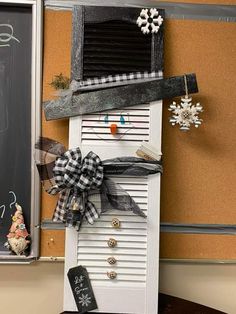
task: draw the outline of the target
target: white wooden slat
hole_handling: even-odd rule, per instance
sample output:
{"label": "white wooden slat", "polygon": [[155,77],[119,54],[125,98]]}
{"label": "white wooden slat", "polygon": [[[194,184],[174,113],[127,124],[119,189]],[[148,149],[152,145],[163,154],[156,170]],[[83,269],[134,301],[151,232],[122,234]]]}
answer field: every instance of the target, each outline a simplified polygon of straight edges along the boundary
{"label": "white wooden slat", "polygon": [[111,254],[99,254],[101,255],[95,254],[88,254],[84,253],[79,255],[80,257],[79,262],[85,265],[84,261],[88,262],[91,261],[102,261],[107,260],[107,258],[112,256],[116,258],[118,262],[130,262],[134,264],[137,262],[143,263],[145,266],[146,260],[146,256],[140,255],[131,255],[127,254],[119,255],[114,252]]}
{"label": "white wooden slat", "polygon": [[[91,127],[95,129],[96,128],[106,127],[109,128],[109,125],[105,125],[99,121],[100,122],[98,122],[94,120],[83,120],[82,124],[83,132],[85,127],[91,128]],[[142,129],[148,129],[149,131],[149,121],[136,121],[135,124],[135,128]],[[120,125],[121,128],[127,128],[130,126],[128,125]],[[110,121],[111,122],[113,122],[111,118]],[[115,120],[114,122],[116,122]]]}
{"label": "white wooden slat", "polygon": [[[130,290],[135,287],[135,291],[140,288],[144,290],[146,285],[145,281],[126,281],[128,280],[121,281],[121,280],[113,282],[112,283],[106,279],[105,280],[101,279],[93,279],[92,281],[91,279],[92,285],[92,286],[100,292],[102,289],[108,287],[106,288],[111,289],[111,286],[114,290],[114,287],[124,289],[124,287]],[[96,299],[98,299],[97,297],[98,293],[96,293]],[[136,293],[135,297],[138,298]],[[127,313],[127,309],[126,307],[126,311]],[[143,314],[143,312],[141,313]],[[101,288],[102,287],[104,288]]]}
{"label": "white wooden slat", "polygon": [[[120,267],[116,269],[117,274],[119,275],[123,274],[132,275],[141,275],[145,276],[146,275],[146,271],[145,269],[133,268],[128,268]],[[107,271],[111,271],[113,269],[110,269],[107,265],[107,268],[96,267],[92,267],[88,266],[86,267],[90,275],[91,274],[102,274],[107,275]]]}
{"label": "white wooden slat", "polygon": [[141,115],[146,114],[144,115],[149,115],[150,110],[148,107],[144,108],[138,108],[134,106],[134,107],[125,108],[118,110],[120,109],[113,109],[108,111],[104,111],[100,113],[93,113],[85,115],[83,116],[85,117],[90,116],[94,116],[94,115],[98,116],[113,115],[138,115],[136,116]]}
{"label": "white wooden slat", "polygon": [[[105,113],[104,115],[96,114],[90,114],[88,115],[84,115],[82,118],[82,123],[85,121],[93,121],[100,122],[103,124],[105,124],[104,118],[105,120]],[[149,121],[150,119],[149,114],[138,115],[134,115],[130,114],[128,117],[129,119],[127,123],[138,122],[147,122],[149,125]],[[110,114],[108,118],[108,123],[112,121],[117,122],[121,121],[120,120],[120,115],[116,114]]]}
{"label": "white wooden slat", "polygon": [[[128,194],[132,197],[136,197],[140,199],[144,199],[144,197],[147,201],[148,193],[148,192],[144,190],[140,191],[141,190],[135,190],[134,186],[133,188],[132,186],[132,190],[127,190]],[[122,187],[124,186],[122,185],[121,185]]]}
{"label": "white wooden slat", "polygon": [[[134,219],[136,223],[146,223],[146,218],[136,215],[133,212],[130,212],[133,214],[127,216],[119,215],[119,220],[121,223],[126,222],[134,222]],[[107,222],[111,224],[111,220],[112,220],[110,216],[105,213],[100,216],[99,221]],[[123,223],[122,226],[120,227],[123,227]],[[135,217],[133,216],[135,215]]]}
{"label": "white wooden slat", "polygon": [[111,282],[120,281],[136,281],[145,282],[146,278],[147,277],[142,275],[124,274],[118,274],[117,279],[113,280],[109,279],[106,274],[89,274],[90,279],[93,280],[100,280],[98,279],[106,280]]}
{"label": "white wooden slat", "polygon": [[140,248],[123,248],[122,250],[116,247],[114,248],[105,247],[105,245],[103,248],[91,247],[79,247],[78,250],[78,254],[86,253],[87,254],[107,254],[111,255],[116,253],[117,254],[122,255],[126,254],[133,255],[146,255],[146,249]]}
{"label": "white wooden slat", "polygon": [[[131,127],[131,129],[125,126],[120,126],[119,125],[117,134],[120,135],[125,133],[128,134],[133,134],[137,135],[138,134],[145,135],[149,135],[149,132],[147,128],[133,129]],[[85,126],[87,127],[83,127],[83,135],[85,138],[86,134],[94,133],[99,134],[110,134],[110,128],[109,126],[105,127],[89,127]]]}
{"label": "white wooden slat", "polygon": [[146,263],[144,262],[127,262],[118,260],[115,265],[109,265],[106,259],[102,260],[101,261],[96,259],[97,260],[86,260],[86,267],[101,267],[106,268],[106,271],[110,270],[110,268],[116,270],[117,268],[124,267],[131,269],[133,268],[135,269],[137,268],[146,270]]}
{"label": "white wooden slat", "polygon": [[[123,222],[122,225],[123,225],[121,229],[119,230],[130,229],[146,229],[146,222],[141,223],[134,221],[132,222]],[[87,229],[91,228],[95,229],[96,227],[96,233],[98,228],[105,228],[111,230],[115,229],[111,226],[110,222],[103,222],[101,217],[100,219],[96,221],[93,225],[87,224],[86,223],[86,227]]]}
{"label": "white wooden slat", "polygon": [[[136,123],[140,122],[142,123],[147,122],[149,126],[149,122],[150,118],[148,115],[138,116],[130,115],[129,118],[129,123]],[[103,123],[103,119],[101,116],[101,115],[96,114],[92,115],[93,114],[89,115],[84,115],[83,118],[83,122],[86,121],[91,121],[100,122],[103,124],[106,124],[104,123]],[[120,120],[120,116],[116,115],[111,115],[109,121],[110,122],[119,122]]]}
{"label": "white wooden slat", "polygon": [[[107,239],[114,237],[114,233],[113,235],[112,231],[110,235],[92,234],[81,234],[80,232],[78,239],[79,243],[81,243],[81,241],[107,241]],[[130,235],[127,237],[126,235],[120,234],[115,236],[115,239],[120,242],[126,242],[127,240],[130,242],[142,243],[146,243],[146,236],[141,235],[137,236]]]}
{"label": "white wooden slat", "polygon": [[127,176],[126,177],[124,176],[114,177],[116,176],[110,176],[112,179],[114,181],[121,184],[133,185],[134,186],[141,185],[145,190],[148,188],[147,179],[149,178],[145,177],[135,177],[135,181],[133,177]]}
{"label": "white wooden slat", "polygon": [[133,229],[128,229],[124,230],[123,228],[119,229],[115,229],[100,227],[95,227],[97,228],[93,230],[93,228],[89,227],[82,227],[80,230],[80,234],[87,234],[91,233],[102,234],[110,234],[112,229],[112,234],[116,235],[117,234],[132,235],[145,235],[147,234],[147,230],[145,229],[139,229],[141,230]]}
{"label": "white wooden slat", "polygon": [[[91,240],[89,241],[79,240],[78,245],[79,248],[87,248],[91,247],[98,248],[103,248],[107,246],[107,242],[109,238],[108,237],[107,241],[101,241]],[[116,249],[131,248],[144,249],[148,248],[147,247],[146,243],[129,242],[127,238],[127,240],[126,242],[122,241],[118,241],[116,247]]]}
{"label": "white wooden slat", "polygon": [[138,134],[140,135],[134,134],[129,134],[129,132],[125,132],[123,133],[114,135],[110,134],[91,133],[82,133],[82,141],[85,140],[89,140],[89,139],[98,141],[98,138],[102,140],[110,140],[115,141],[113,140],[121,141],[125,140],[138,141],[138,142],[143,141],[147,141],[149,137],[149,135],[147,134]]}
{"label": "white wooden slat", "polygon": [[126,184],[122,182],[116,182],[121,185],[122,185],[122,188],[126,190],[129,194],[133,191],[139,191],[139,196],[140,194],[141,192],[143,196],[143,193],[147,193],[148,189],[146,185],[136,184]]}
{"label": "white wooden slat", "polygon": [[[92,113],[82,116],[84,117],[88,117],[93,116],[103,117],[108,115],[109,116],[119,116],[123,115],[125,119],[126,116],[149,116],[150,114],[149,115],[150,110],[149,109],[135,108],[137,109],[125,110],[127,109],[122,110],[118,110],[114,109],[115,110],[109,110],[109,112],[105,111],[100,113]],[[84,120],[83,118],[81,119]]]}

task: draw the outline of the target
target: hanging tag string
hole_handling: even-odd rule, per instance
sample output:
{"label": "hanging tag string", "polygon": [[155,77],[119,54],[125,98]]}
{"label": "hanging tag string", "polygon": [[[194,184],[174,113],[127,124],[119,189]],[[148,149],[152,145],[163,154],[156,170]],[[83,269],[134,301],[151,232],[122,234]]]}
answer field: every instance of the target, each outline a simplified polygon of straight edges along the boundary
{"label": "hanging tag string", "polygon": [[189,95],[188,92],[187,79],[186,74],[184,74],[184,78],[185,90],[186,97],[188,98]]}

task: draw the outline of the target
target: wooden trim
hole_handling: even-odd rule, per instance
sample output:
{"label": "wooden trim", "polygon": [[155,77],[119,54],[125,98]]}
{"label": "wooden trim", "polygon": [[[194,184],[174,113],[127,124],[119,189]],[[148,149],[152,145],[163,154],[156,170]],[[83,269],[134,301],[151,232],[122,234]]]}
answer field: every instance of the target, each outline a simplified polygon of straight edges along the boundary
{"label": "wooden trim", "polygon": [[40,196],[40,182],[38,172],[35,165],[35,161],[34,146],[40,135],[41,131],[41,95],[42,73],[42,2],[39,0],[12,0],[10,1],[2,0],[0,4],[7,6],[16,5],[22,7],[28,6],[31,7],[32,21],[32,25],[31,66],[31,139],[31,217],[30,219],[32,244],[30,254],[28,257],[10,256],[1,255],[0,263],[30,263],[38,257],[39,253],[39,232]]}
{"label": "wooden trim", "polygon": [[71,61],[71,79],[74,80],[81,80],[83,77],[83,54],[84,32],[84,7],[82,6],[75,6],[73,9],[73,13],[72,40]]}

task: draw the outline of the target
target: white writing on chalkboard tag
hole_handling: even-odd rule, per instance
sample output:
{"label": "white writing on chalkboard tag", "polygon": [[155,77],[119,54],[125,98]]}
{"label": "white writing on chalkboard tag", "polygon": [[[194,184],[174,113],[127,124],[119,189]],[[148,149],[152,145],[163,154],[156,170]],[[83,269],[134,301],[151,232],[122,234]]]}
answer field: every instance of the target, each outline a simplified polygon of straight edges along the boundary
{"label": "white writing on chalkboard tag", "polygon": [[74,297],[78,310],[79,314],[87,313],[87,312],[92,310],[97,309],[97,305],[96,301],[91,284],[87,270],[82,266],[78,266],[70,269],[69,270],[67,274],[70,284]]}

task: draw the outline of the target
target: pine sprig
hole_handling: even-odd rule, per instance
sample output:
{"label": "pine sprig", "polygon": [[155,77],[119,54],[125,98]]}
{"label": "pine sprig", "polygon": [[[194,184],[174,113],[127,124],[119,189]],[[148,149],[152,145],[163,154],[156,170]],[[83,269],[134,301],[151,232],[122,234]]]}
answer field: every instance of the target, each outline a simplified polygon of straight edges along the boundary
{"label": "pine sprig", "polygon": [[51,83],[50,82],[50,86],[52,86],[55,90],[64,89],[69,89],[70,83],[70,79],[62,74],[61,72],[59,75],[55,75]]}

